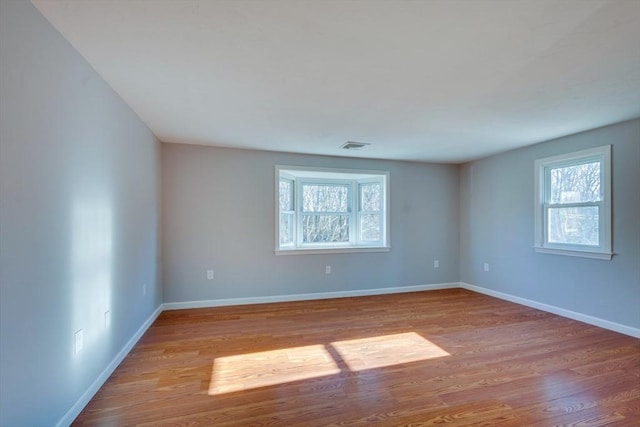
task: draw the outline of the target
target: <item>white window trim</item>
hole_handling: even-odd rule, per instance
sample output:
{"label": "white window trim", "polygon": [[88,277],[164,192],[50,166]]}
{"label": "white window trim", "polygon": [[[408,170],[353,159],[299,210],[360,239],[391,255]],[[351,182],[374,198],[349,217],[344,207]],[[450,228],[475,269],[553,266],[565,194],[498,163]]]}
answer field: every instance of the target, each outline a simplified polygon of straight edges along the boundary
{"label": "white window trim", "polygon": [[[390,175],[389,171],[326,168],[299,166],[275,165],[275,195],[274,199],[275,223],[275,255],[323,254],[361,252],[390,252],[390,208],[389,197]],[[364,182],[373,175],[382,178],[384,184],[382,188],[384,209],[380,212],[383,217],[381,221],[383,240],[382,244],[367,242],[363,244],[355,244],[355,234],[359,232],[359,219],[358,204],[359,190],[357,182],[351,195],[355,200],[350,201],[350,213],[354,218],[353,223],[356,229],[350,234],[350,243],[337,243],[328,248],[326,244],[313,245],[308,243],[301,247],[298,241],[300,237],[297,235],[298,223],[294,229],[294,241],[297,243],[289,247],[280,246],[279,201],[279,182],[281,177],[307,182],[330,182],[338,177],[338,183],[347,180]],[[294,204],[297,212],[297,204],[300,198],[301,185],[297,185],[294,191]],[[313,175],[319,176],[326,175],[326,178],[318,179],[313,177]],[[301,220],[300,215],[296,215],[296,222]]]}
{"label": "white window trim", "polygon": [[[590,149],[535,160],[535,227],[534,248],[536,252],[550,254],[573,256],[609,260],[613,257],[612,246],[611,203],[611,145],[607,145]],[[569,244],[555,244],[546,242],[546,201],[548,197],[546,185],[546,170],[554,167],[571,166],[571,164],[581,164],[592,160],[601,162],[601,190],[603,194],[603,201],[591,204],[601,206],[600,213],[601,213],[599,246],[588,246]]]}

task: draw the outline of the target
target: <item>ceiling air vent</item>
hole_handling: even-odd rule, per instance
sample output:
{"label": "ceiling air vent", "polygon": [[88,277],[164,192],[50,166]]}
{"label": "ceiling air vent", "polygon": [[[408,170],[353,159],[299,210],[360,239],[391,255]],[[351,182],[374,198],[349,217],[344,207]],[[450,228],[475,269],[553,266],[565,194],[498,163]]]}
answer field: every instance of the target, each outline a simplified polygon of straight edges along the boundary
{"label": "ceiling air vent", "polygon": [[348,150],[359,150],[371,144],[367,143],[357,142],[351,141],[347,141],[346,143],[341,146],[341,148]]}

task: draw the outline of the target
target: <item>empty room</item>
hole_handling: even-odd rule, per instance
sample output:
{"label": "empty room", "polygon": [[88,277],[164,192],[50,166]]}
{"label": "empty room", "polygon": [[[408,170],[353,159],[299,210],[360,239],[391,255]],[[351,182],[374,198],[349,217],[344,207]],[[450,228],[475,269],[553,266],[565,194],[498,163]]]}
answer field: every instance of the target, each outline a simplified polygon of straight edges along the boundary
{"label": "empty room", "polygon": [[79,426],[634,426],[640,426],[640,0],[0,0],[0,427]]}

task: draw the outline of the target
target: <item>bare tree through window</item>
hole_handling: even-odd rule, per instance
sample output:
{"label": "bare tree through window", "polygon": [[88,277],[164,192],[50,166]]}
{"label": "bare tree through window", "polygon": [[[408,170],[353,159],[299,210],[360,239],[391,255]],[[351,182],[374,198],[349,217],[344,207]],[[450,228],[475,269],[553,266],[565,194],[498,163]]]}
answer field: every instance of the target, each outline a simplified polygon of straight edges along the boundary
{"label": "bare tree through window", "polygon": [[589,202],[599,202],[601,198],[600,184],[601,180],[600,162],[594,162],[550,169],[550,195],[548,217],[548,240],[552,243],[561,243],[599,246],[599,206],[582,206],[574,204]]}
{"label": "bare tree through window", "polygon": [[349,218],[349,187],[344,185],[334,185],[324,184],[320,185],[310,184],[302,184],[302,239],[304,243],[348,242],[350,237]]}
{"label": "bare tree through window", "polygon": [[382,190],[380,183],[365,183],[360,185],[359,189],[360,205],[360,226],[361,240],[366,241],[378,241],[381,237],[381,226]]}
{"label": "bare tree through window", "polygon": [[280,214],[279,221],[279,239],[280,245],[291,245],[294,241],[294,221],[295,217],[294,206],[294,186],[293,181],[284,179],[279,180],[279,210]]}

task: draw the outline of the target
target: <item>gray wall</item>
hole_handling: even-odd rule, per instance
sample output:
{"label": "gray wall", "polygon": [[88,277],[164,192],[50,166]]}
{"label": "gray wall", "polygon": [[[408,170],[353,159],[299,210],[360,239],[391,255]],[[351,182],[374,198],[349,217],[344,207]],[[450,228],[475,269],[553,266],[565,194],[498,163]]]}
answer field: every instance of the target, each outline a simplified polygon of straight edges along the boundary
{"label": "gray wall", "polygon": [[[172,144],[163,144],[162,153],[163,187],[163,277],[165,302],[173,302],[356,290],[430,284],[457,281],[459,272],[458,223],[458,166],[311,156]],[[274,168],[275,164],[380,170],[390,170],[391,251],[380,253],[360,253],[309,255],[274,255]],[[205,270],[209,268],[215,269],[215,280],[207,282]],[[325,275],[325,265],[332,265],[332,274]],[[440,260],[440,268],[433,269],[433,259]]]}
{"label": "gray wall", "polygon": [[[56,424],[76,402],[159,305],[162,299],[157,263],[159,252],[159,143],[139,119],[31,4],[25,1],[0,1],[0,246],[0,426],[48,426]],[[73,354],[73,334],[81,327],[85,331],[84,350],[77,355]],[[104,313],[111,310],[111,326],[105,328]],[[142,283],[149,285],[147,296],[142,296]]]}
{"label": "gray wall", "polygon": [[[527,299],[638,328],[640,321],[640,120],[633,120],[498,155],[464,165],[461,170],[460,183],[461,219],[460,223],[461,249],[460,255],[461,281]],[[537,253],[533,251],[534,232],[534,163],[536,159],[598,146],[612,144],[613,218],[613,248],[616,255],[609,261]],[[490,263],[490,272],[483,271],[483,262]]]}
{"label": "gray wall", "polygon": [[[138,118],[29,2],[0,0],[0,426],[53,425],[65,415],[161,303],[371,289],[461,281],[631,326],[640,328],[640,120],[619,124],[458,166],[311,156],[168,144],[161,145]],[[274,252],[274,164],[386,170],[391,171],[391,252],[276,256]],[[607,261],[539,254],[533,251],[533,161],[538,158],[610,143],[613,147],[614,259]],[[159,272],[160,186],[163,192],[162,210],[164,297]],[[85,349],[73,354],[73,332],[85,330]],[[216,280],[207,282],[205,270],[215,268]],[[104,311],[111,310],[111,326],[105,327]],[[324,265],[333,265],[333,274],[324,274]],[[481,271],[483,262],[490,262],[490,272]],[[433,269],[433,259],[440,260],[440,269]],[[148,286],[147,296],[142,295],[143,283]]]}

